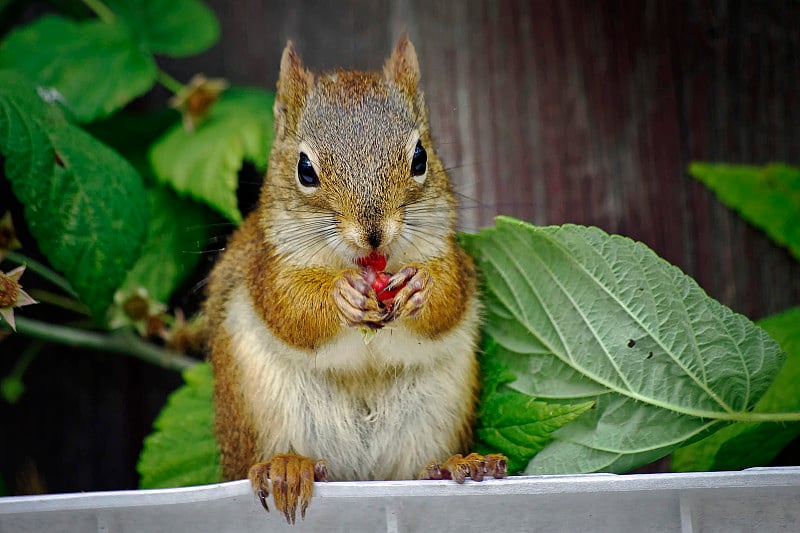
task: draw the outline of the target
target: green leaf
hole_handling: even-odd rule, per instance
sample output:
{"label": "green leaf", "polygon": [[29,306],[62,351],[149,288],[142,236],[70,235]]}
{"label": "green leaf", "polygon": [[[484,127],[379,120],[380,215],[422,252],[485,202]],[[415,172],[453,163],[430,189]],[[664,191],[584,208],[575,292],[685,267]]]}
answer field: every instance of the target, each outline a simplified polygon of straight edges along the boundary
{"label": "green leaf", "polygon": [[136,113],[125,110],[120,111],[102,120],[83,125],[84,129],[93,136],[126,158],[143,177],[151,177],[153,173],[147,153],[153,140],[164,134],[171,127],[180,121],[180,115],[176,110],[166,108],[155,112],[145,113]]}
{"label": "green leaf", "polygon": [[747,419],[750,410],[767,388],[783,360],[783,353],[764,331],[706,295],[695,282],[640,243],[593,228],[570,225],[540,228],[505,217],[499,217],[495,228],[486,229],[470,240],[485,280],[486,334],[498,342],[497,358],[519,378],[506,386],[540,399],[595,401],[596,407],[554,433],[555,441],[534,457],[526,470],[530,473],[563,473],[595,470],[625,471],[664,455],[686,441],[696,439],[730,421]]}
{"label": "green leaf", "polygon": [[15,376],[9,376],[0,380],[0,396],[7,402],[15,405],[25,392],[25,385],[19,377]]}
{"label": "green leaf", "polygon": [[196,0],[106,0],[106,5],[130,27],[133,33],[153,53],[176,57],[193,55],[204,51],[216,43],[220,33],[219,24],[213,12],[201,2]]}
{"label": "green leaf", "polygon": [[167,404],[154,423],[155,431],[145,439],[144,446],[136,468],[141,476],[140,489],[188,486],[216,483],[222,480],[219,450],[213,430],[213,377],[210,366],[206,363],[200,363],[184,372],[185,385],[170,395]]}
{"label": "green leaf", "polygon": [[547,403],[514,391],[508,391],[491,398],[482,404],[479,424],[475,431],[476,437],[481,444],[481,450],[487,452],[503,452],[509,459],[509,472],[520,472],[533,456],[552,440],[552,433],[573,420],[592,407],[593,402],[586,402],[574,405]]}
{"label": "green leaf", "polygon": [[175,290],[194,270],[200,258],[206,241],[208,225],[213,215],[206,207],[187,198],[178,198],[175,193],[163,186],[155,186],[147,191],[150,216],[150,221],[147,239],[137,262],[129,272],[120,289],[134,290],[138,287],[145,287],[152,298],[163,303],[167,303]]}
{"label": "green leaf", "polygon": [[236,196],[237,174],[244,160],[251,160],[259,169],[265,169],[273,134],[272,117],[272,108],[274,97],[271,93],[253,89],[232,89],[225,92],[211,110],[208,118],[193,132],[187,132],[180,124],[174,127],[154,144],[150,154],[150,160],[158,179],[172,186],[180,193],[189,195],[211,206],[234,222],[241,222],[242,217],[238,209]]}
{"label": "green leaf", "polygon": [[119,23],[108,24],[97,20],[76,22],[49,14],[9,34],[0,46],[0,68],[13,68],[23,73],[50,92],[51,98],[62,102],[79,121],[88,121],[108,115],[151,88],[156,79],[157,69],[152,56],[131,36],[127,28]]}
{"label": "green leaf", "polygon": [[766,330],[787,354],[786,361],[767,392],[756,406],[756,411],[767,412],[794,410],[800,410],[800,396],[798,392],[800,385],[800,307],[796,307],[783,312],[763,319],[758,322],[759,326]]}
{"label": "green leaf", "polygon": [[657,460],[667,455],[675,447],[669,446],[664,448],[635,453],[610,452],[566,441],[554,441],[532,459],[525,473],[555,474],[564,473],[610,472],[615,473],[624,473]]}
{"label": "green leaf", "polygon": [[54,153],[47,133],[51,125],[61,125],[64,119],[56,109],[55,112],[41,100],[31,82],[16,72],[0,69],[0,153],[5,156],[5,172],[9,179],[13,177],[37,176],[40,181],[49,182],[54,175]]}
{"label": "green leaf", "polygon": [[57,109],[36,97],[36,86],[15,72],[0,71],[0,153],[6,157],[5,170],[15,195],[25,207],[25,218],[39,246],[54,267],[64,273],[81,299],[90,309],[97,320],[102,321],[116,289],[137,257],[147,231],[147,204],[140,176],[123,158],[81,130],[64,121]]}
{"label": "green leaf", "polygon": [[692,163],[689,168],[689,172],[716,193],[721,202],[740,212],[743,217],[754,225],[762,229],[777,243],[788,248],[796,258],[800,260],[800,169],[784,164],[773,164],[763,167],[742,166],[722,164]]}
{"label": "green leaf", "polygon": [[484,341],[484,352],[481,358],[481,378],[482,388],[475,431],[476,451],[484,454],[493,453],[504,453],[508,458],[509,472],[516,473],[522,471],[532,457],[551,441],[553,432],[574,419],[593,406],[593,402],[585,402],[572,405],[560,403],[547,403],[506,387],[507,383],[513,382],[517,377],[496,358],[496,351],[500,348],[490,337]]}
{"label": "green leaf", "polygon": [[[800,422],[787,423],[738,423],[727,427],[703,440],[676,450],[672,457],[671,467],[673,471],[737,470],[757,466],[768,466],[784,447],[800,435]],[[755,412],[783,412],[800,410],[800,342],[800,306],[762,320],[758,323],[775,339],[787,354],[787,359],[770,387],[755,407]]]}

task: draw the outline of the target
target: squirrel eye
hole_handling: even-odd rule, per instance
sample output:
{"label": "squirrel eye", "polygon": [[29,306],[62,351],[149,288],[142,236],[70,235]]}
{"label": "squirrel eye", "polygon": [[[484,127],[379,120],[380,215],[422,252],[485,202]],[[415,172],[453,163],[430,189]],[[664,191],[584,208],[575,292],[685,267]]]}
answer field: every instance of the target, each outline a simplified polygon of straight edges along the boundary
{"label": "squirrel eye", "polygon": [[301,185],[305,187],[317,187],[320,185],[318,177],[309,158],[305,153],[301,152],[299,158],[297,169],[298,179]]}
{"label": "squirrel eye", "polygon": [[425,175],[427,168],[427,154],[420,141],[417,141],[411,163],[411,175],[414,177],[419,177]]}

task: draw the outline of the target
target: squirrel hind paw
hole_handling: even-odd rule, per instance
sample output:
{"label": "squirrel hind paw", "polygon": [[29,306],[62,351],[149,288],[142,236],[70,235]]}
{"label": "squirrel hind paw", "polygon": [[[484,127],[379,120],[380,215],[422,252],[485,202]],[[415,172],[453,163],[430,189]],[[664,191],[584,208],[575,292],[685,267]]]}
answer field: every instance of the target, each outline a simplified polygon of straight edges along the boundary
{"label": "squirrel hind paw", "polygon": [[294,524],[296,520],[297,508],[299,503],[301,520],[305,518],[305,514],[312,498],[314,481],[328,481],[327,466],[324,460],[319,460],[315,462],[309,458],[295,454],[276,454],[269,461],[257,463],[250,468],[248,475],[254,491],[265,510],[269,513],[268,499],[271,485],[275,508],[281,513],[289,524]]}
{"label": "squirrel hind paw", "polygon": [[461,484],[468,478],[477,481],[482,481],[487,476],[499,479],[507,476],[507,457],[501,454],[489,454],[485,456],[475,453],[471,453],[465,457],[461,454],[455,454],[440,464],[435,461],[429,462],[420,473],[419,479],[434,479],[438,480],[451,479]]}
{"label": "squirrel hind paw", "polygon": [[503,478],[507,476],[507,470],[508,460],[506,456],[498,453],[499,454],[488,454],[484,457],[486,474],[498,479]]}

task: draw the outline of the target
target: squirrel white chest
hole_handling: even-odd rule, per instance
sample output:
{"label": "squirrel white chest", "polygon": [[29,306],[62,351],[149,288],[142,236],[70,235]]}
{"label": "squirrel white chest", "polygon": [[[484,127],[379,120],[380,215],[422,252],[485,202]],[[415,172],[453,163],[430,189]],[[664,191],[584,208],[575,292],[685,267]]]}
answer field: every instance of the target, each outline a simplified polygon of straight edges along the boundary
{"label": "squirrel white chest", "polygon": [[477,303],[473,302],[463,321],[464,325],[435,340],[419,338],[401,326],[379,331],[368,345],[358,329],[348,328],[314,352],[296,350],[278,339],[258,317],[243,289],[229,301],[224,328],[230,336],[232,349],[247,404],[245,408],[257,427],[270,428],[257,436],[264,458],[280,452],[292,451],[314,458],[326,458],[331,479],[412,479],[429,460],[442,460],[454,452],[453,432],[447,429],[463,422],[469,407],[463,400],[471,395],[469,388],[475,370],[473,324],[478,320]]}

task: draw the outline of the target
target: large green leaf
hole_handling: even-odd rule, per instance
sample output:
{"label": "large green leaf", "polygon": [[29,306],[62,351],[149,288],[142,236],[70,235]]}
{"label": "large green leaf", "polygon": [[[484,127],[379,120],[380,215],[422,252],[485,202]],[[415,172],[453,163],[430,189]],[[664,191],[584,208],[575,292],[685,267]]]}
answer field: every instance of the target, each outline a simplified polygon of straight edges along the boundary
{"label": "large green leaf", "polygon": [[484,352],[481,357],[481,379],[482,387],[475,431],[476,451],[483,453],[504,453],[508,458],[508,468],[511,473],[522,471],[532,457],[551,441],[553,432],[576,418],[594,405],[592,401],[573,404],[547,402],[541,401],[505,386],[518,377],[500,362],[495,354],[499,348],[493,340],[487,339],[484,343]]}
{"label": "large green leaf", "polygon": [[[743,420],[769,385],[783,360],[783,353],[764,331],[707,296],[693,280],[661,259],[642,244],[592,228],[571,225],[541,228],[501,216],[495,228],[488,228],[469,240],[485,278],[487,308],[485,330],[500,346],[496,357],[519,377],[534,373],[535,379],[519,378],[507,386],[538,398],[586,400],[594,389],[596,407],[554,433],[555,440],[531,460],[528,473],[560,473],[598,470],[625,471],[667,454],[687,440],[697,439],[728,421]],[[573,397],[557,391],[574,390]]]}
{"label": "large green leaf", "polygon": [[689,172],[715,192],[720,200],[730,207],[740,212],[743,217],[756,226],[762,229],[776,242],[787,247],[796,258],[800,259],[800,169],[783,164],[773,164],[763,167],[745,166],[722,164],[694,163],[690,165]]}
{"label": "large green leaf", "polygon": [[213,377],[209,364],[201,363],[184,372],[186,384],[170,395],[167,404],[154,423],[154,432],[146,438],[137,468],[141,477],[140,488],[165,488],[216,483],[222,480],[219,450],[213,430],[214,411],[212,402],[213,390]]}
{"label": "large green leaf", "polygon": [[106,5],[130,27],[134,35],[153,53],[176,57],[188,56],[202,52],[218,41],[220,31],[218,22],[213,12],[199,0],[106,0]]}
{"label": "large green leaf", "polygon": [[207,120],[194,131],[189,132],[179,125],[175,126],[154,144],[150,154],[151,163],[159,180],[172,186],[180,193],[187,194],[213,207],[234,222],[239,222],[243,219],[237,205],[236,191],[238,183],[237,174],[244,160],[250,160],[261,169],[265,169],[273,134],[272,109],[274,94],[254,89],[231,89],[214,105]]}
{"label": "large green leaf", "polygon": [[[785,446],[800,435],[800,422],[786,423],[738,423],[727,427],[703,440],[676,450],[672,457],[671,467],[673,471],[723,470],[738,470],[755,466],[767,466]],[[794,308],[782,313],[763,319],[759,323],[779,344],[787,354],[787,359],[770,387],[755,407],[755,412],[800,411],[800,308]]]}
{"label": "large green leaf", "polygon": [[149,230],[146,242],[136,263],[128,274],[121,288],[133,290],[143,286],[151,297],[160,302],[168,303],[173,292],[186,277],[193,272],[200,258],[206,241],[208,226],[213,215],[208,209],[188,198],[178,198],[175,193],[163,186],[156,186],[148,190],[148,200],[150,216]]}
{"label": "large green leaf", "polygon": [[29,80],[15,72],[7,70],[0,70],[0,153],[5,156],[5,172],[7,176],[27,177],[45,182],[51,181],[54,171],[54,153],[47,133],[51,126],[60,128],[63,123],[63,117],[44,103]]}
{"label": "large green leaf", "polygon": [[147,231],[147,205],[141,177],[123,158],[81,130],[64,121],[57,109],[38,98],[35,85],[15,72],[0,71],[0,153],[6,157],[5,171],[15,194],[25,207],[25,218],[39,246],[54,267],[64,273],[83,302],[88,305],[96,319],[103,320],[114,293],[138,255]]}
{"label": "large green leaf", "polygon": [[119,22],[107,23],[97,20],[78,22],[50,15],[9,34],[0,46],[0,68],[13,68],[23,73],[50,92],[51,98],[60,101],[81,121],[88,121],[108,115],[148,90],[156,81],[157,69],[152,57],[131,34],[127,27]]}

